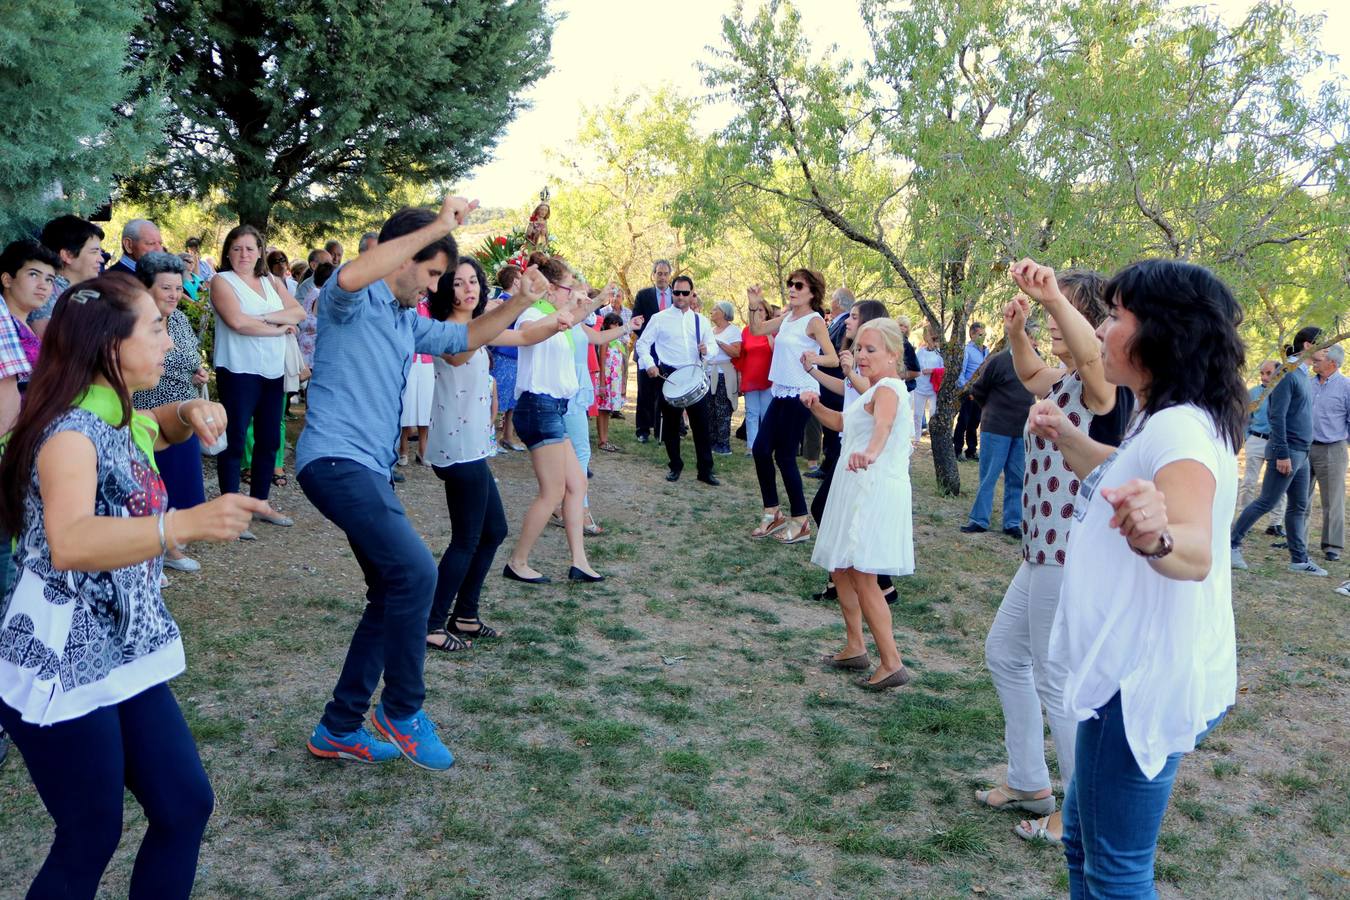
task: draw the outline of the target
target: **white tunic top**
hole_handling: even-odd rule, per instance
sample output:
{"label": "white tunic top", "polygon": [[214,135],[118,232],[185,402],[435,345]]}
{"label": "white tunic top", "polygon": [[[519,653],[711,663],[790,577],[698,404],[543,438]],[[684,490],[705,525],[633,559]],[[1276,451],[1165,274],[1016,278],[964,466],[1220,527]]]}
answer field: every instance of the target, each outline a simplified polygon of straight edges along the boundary
{"label": "white tunic top", "polygon": [[[232,330],[217,313],[215,317],[214,365],[236,374],[252,374],[267,378],[280,378],[284,376],[287,340],[282,332],[275,336],[248,336]],[[218,273],[233,289],[243,313],[250,316],[260,316],[283,310],[283,302],[266,277],[262,279],[263,294],[259,294],[247,285],[236,273],[227,271]]]}
{"label": "white tunic top", "polygon": [[769,377],[772,383],[771,391],[772,397],[794,397],[805,391],[819,391],[819,385],[801,365],[801,355],[807,351],[818,352],[820,347],[807,331],[811,322],[817,319],[824,321],[820,314],[813,311],[795,318],[788,318],[780,325],[776,335]]}
{"label": "white tunic top", "polygon": [[[1171,753],[1190,751],[1208,723],[1236,701],[1236,647],[1231,595],[1229,525],[1234,513],[1237,485],[1236,455],[1221,440],[1209,415],[1195,406],[1172,407],[1150,416],[1112,455],[1085,478],[1076,499],[1060,601],[1050,640],[1050,654],[1070,669],[1064,693],[1066,711],[1079,721],[1088,719],[1116,693],[1120,692],[1126,737],[1137,764],[1149,779],[1157,775]],[[1109,525],[1114,509],[1100,494],[1101,487],[1117,487],[1135,478],[1152,480],[1163,467],[1180,460],[1196,460],[1210,470],[1215,481],[1210,572],[1201,583],[1164,578]]]}
{"label": "white tunic top", "polygon": [[466,364],[454,367],[439,356],[434,359],[435,382],[432,402],[426,459],[433,466],[443,467],[480,460],[495,455],[496,444],[491,412],[492,390],[488,349],[478,348]]}
{"label": "white tunic top", "polygon": [[[579,383],[577,379],[574,358],[573,339],[567,332],[556,334],[537,345],[519,347],[517,376],[514,395],[518,398],[526,392],[544,395],[568,401],[577,394]],[[551,314],[532,307],[524,312],[518,320],[517,327],[546,318]]]}

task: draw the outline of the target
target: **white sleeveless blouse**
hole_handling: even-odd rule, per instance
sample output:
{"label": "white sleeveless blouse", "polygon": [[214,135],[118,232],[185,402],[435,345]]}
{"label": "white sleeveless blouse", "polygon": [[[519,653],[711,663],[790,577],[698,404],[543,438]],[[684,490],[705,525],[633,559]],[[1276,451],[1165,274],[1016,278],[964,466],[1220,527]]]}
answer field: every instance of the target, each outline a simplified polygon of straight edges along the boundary
{"label": "white sleeveless blouse", "polygon": [[820,314],[813,311],[794,319],[788,318],[780,325],[775,339],[769,377],[772,383],[771,391],[772,397],[794,397],[805,391],[818,391],[819,385],[801,365],[801,356],[806,351],[819,351],[819,346],[808,332],[809,324],[816,319],[823,319]]}
{"label": "white sleeveless blouse", "polygon": [[[252,374],[267,378],[280,378],[284,376],[287,340],[281,331],[276,337],[243,335],[230,328],[217,313],[215,317],[214,365],[236,374]],[[267,278],[262,279],[263,295],[259,294],[246,284],[235,272],[217,272],[231,286],[245,315],[260,316],[283,310],[283,302]]]}

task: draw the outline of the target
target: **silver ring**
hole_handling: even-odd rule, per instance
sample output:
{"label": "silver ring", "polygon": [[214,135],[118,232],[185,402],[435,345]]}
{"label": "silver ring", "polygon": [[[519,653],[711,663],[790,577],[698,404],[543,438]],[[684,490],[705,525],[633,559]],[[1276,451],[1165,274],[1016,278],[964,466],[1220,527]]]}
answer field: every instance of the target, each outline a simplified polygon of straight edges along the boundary
{"label": "silver ring", "polygon": [[210,416],[209,416],[204,419],[204,422],[209,424],[215,422],[214,417]]}

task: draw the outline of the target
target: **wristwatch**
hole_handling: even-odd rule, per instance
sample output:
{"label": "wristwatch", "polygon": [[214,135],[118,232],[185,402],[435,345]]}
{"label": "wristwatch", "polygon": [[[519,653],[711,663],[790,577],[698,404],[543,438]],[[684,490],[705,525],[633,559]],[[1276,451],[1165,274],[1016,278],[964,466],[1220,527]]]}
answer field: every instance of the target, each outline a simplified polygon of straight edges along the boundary
{"label": "wristwatch", "polygon": [[1174,541],[1169,531],[1165,530],[1159,535],[1159,540],[1160,544],[1158,550],[1151,554],[1131,546],[1134,553],[1145,558],[1150,561],[1159,560],[1169,555],[1174,550]]}

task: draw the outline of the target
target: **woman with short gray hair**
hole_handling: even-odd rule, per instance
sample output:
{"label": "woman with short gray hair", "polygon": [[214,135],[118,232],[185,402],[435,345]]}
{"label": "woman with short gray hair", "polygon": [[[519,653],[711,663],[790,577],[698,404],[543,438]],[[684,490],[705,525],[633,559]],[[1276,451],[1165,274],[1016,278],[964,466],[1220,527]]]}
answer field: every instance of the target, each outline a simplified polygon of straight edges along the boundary
{"label": "woman with short gray hair", "polygon": [[[164,252],[150,252],[137,261],[136,276],[148,290],[164,320],[166,330],[173,341],[173,348],[165,355],[164,372],[155,388],[135,392],[132,398],[133,408],[143,410],[202,398],[201,387],[208,380],[208,372],[202,362],[197,335],[187,317],[177,306],[184,292],[184,279],[188,272],[188,265],[180,257]],[[194,434],[182,442],[154,452],[154,457],[167,492],[169,507],[184,510],[205,502],[200,443]],[[165,556],[164,567],[186,572],[197,572],[201,566],[171,544]]]}
{"label": "woman with short gray hair", "polygon": [[742,338],[740,330],[734,326],[735,308],[729,301],[722,300],[713,304],[710,317],[715,329],[714,335],[718,349],[709,359],[712,394],[712,453],[719,455],[731,455],[731,419],[737,404],[739,387],[738,372],[734,361],[741,356],[742,348]]}

